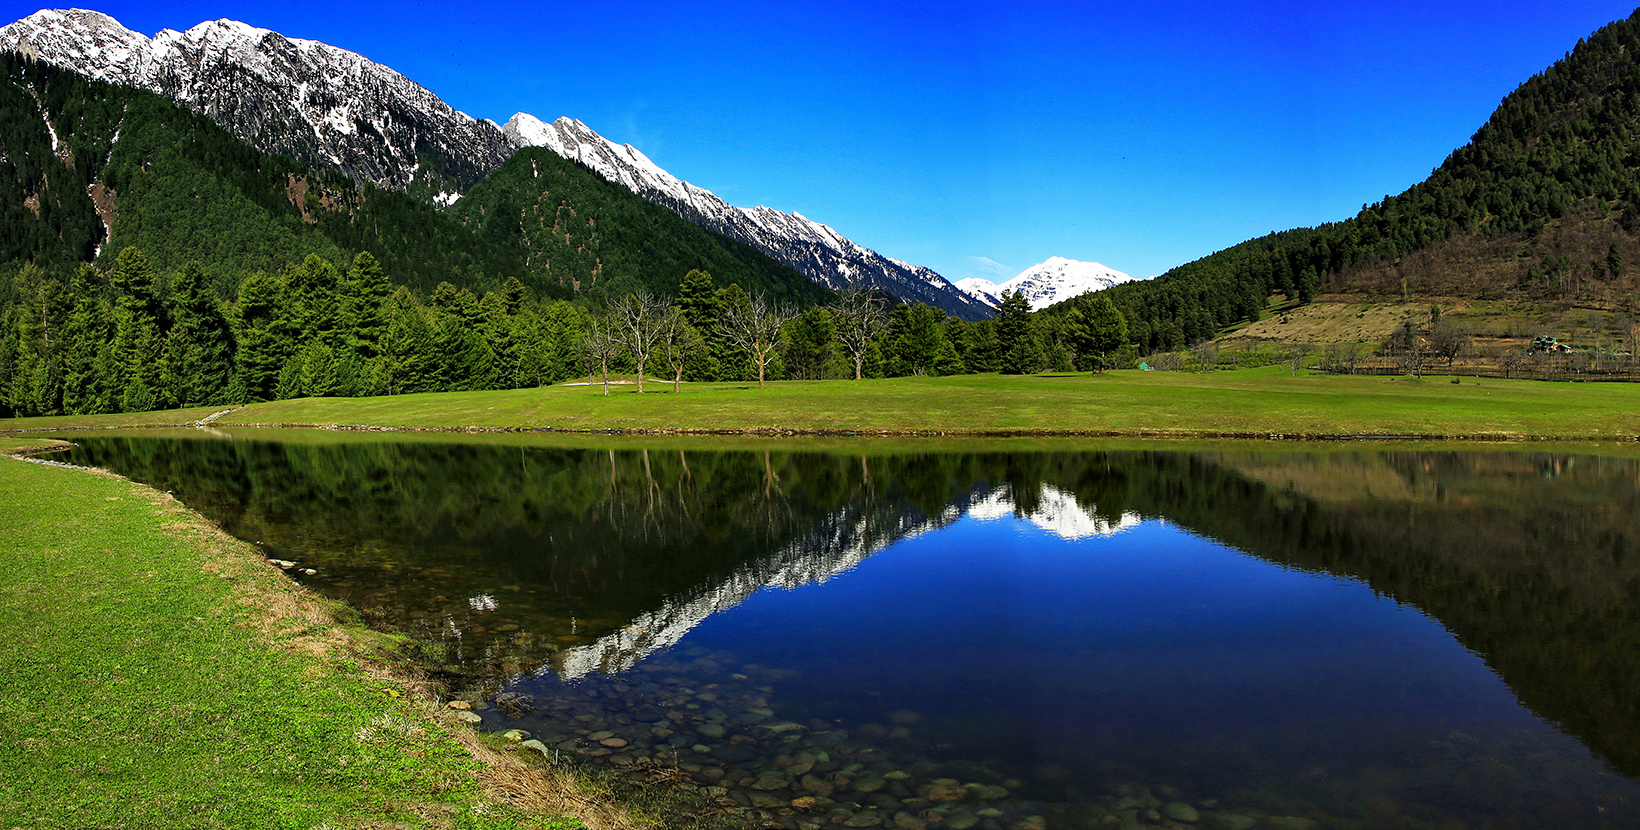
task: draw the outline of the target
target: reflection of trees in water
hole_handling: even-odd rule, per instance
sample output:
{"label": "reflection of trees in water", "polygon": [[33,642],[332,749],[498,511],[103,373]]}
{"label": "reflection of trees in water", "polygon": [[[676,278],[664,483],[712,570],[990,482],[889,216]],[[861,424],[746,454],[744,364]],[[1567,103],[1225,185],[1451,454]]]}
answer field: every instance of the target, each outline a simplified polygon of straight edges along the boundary
{"label": "reflection of trees in water", "polygon": [[[595,664],[619,665],[624,650],[667,641],[667,621],[685,625],[770,581],[821,578],[889,542],[961,510],[978,493],[1007,488],[1018,516],[1035,514],[1046,482],[1112,525],[1128,512],[1162,518],[1283,566],[1361,578],[1377,592],[1424,609],[1486,659],[1528,706],[1571,731],[1632,776],[1640,767],[1640,585],[1639,466],[1632,460],[1548,453],[1371,451],[1207,453],[1129,452],[852,455],[758,451],[599,450],[447,444],[346,443],[314,446],[255,442],[121,438],[86,440],[75,456],[173,491],[238,534],[317,565],[328,588],[441,645],[450,661],[480,673],[511,673],[578,654]],[[631,633],[613,652],[587,649]],[[467,598],[491,597],[493,610],[472,609]],[[499,620],[510,620],[523,631],[496,634]]]}
{"label": "reflection of trees in water", "polygon": [[1480,654],[1529,708],[1562,725],[1630,776],[1640,770],[1640,623],[1640,563],[1627,554],[1637,546],[1638,466],[1634,460],[1539,453],[1469,452],[1422,453],[1362,452],[1295,455],[1254,454],[1202,456],[1186,475],[1194,482],[1190,498],[1167,497],[1163,509],[1172,521],[1279,564],[1363,579],[1378,593],[1416,606],[1440,620],[1464,645]]}

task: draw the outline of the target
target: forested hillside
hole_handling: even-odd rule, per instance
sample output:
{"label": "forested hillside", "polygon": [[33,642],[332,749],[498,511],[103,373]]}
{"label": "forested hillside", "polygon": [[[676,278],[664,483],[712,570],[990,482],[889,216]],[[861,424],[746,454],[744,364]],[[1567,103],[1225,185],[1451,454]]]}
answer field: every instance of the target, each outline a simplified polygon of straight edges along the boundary
{"label": "forested hillside", "polygon": [[543,148],[524,148],[451,207],[450,214],[482,240],[520,258],[532,284],[618,296],[640,288],[664,295],[674,290],[681,275],[695,269],[710,271],[720,282],[734,282],[747,291],[806,306],[823,302],[833,293],[750,246],[708,232],[665,208],[643,200],[623,186],[606,181],[586,167]]}
{"label": "forested hillside", "polygon": [[1174,350],[1211,336],[1221,327],[1255,317],[1270,293],[1281,292],[1309,302],[1318,292],[1391,297],[1446,296],[1489,298],[1512,296],[1632,311],[1640,274],[1630,265],[1640,258],[1640,23],[1640,13],[1597,30],[1566,56],[1507,96],[1485,125],[1426,179],[1402,193],[1365,206],[1353,219],[1256,238],[1175,269],[1157,278],[1110,289],[1142,351]]}
{"label": "forested hillside", "polygon": [[[158,269],[171,270],[197,261],[220,296],[232,296],[236,285],[254,271],[274,271],[311,253],[341,262],[366,249],[379,259],[398,282],[426,291],[444,279],[488,288],[523,270],[517,256],[475,238],[446,216],[404,194],[358,185],[344,176],[255,150],[208,120],[151,93],[98,82],[9,52],[0,57],[0,269],[24,262],[60,269],[95,259],[100,270],[111,266],[113,254],[128,246],[141,247]],[[552,295],[557,287],[542,284],[536,290]]]}

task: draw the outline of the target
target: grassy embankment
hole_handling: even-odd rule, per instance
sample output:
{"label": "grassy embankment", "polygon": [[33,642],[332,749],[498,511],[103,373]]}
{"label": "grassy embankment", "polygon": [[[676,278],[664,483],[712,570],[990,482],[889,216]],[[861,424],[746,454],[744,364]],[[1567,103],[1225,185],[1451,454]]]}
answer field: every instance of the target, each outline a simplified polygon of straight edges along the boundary
{"label": "grassy embankment", "polygon": [[[574,828],[583,824],[557,815],[583,811],[592,826],[620,826],[621,820],[586,802],[566,779],[499,751],[456,722],[410,673],[369,655],[380,654],[381,637],[344,621],[344,611],[299,589],[243,542],[233,540],[167,496],[113,476],[5,460],[0,465],[0,718],[0,827],[301,828],[329,827]],[[46,443],[0,439],[0,453]]]}
{"label": "grassy embankment", "polygon": [[[1435,438],[1632,440],[1640,435],[1640,385],[1547,383],[1529,381],[1424,379],[1289,374],[1283,366],[1227,372],[1189,373],[1121,371],[1101,375],[969,376],[853,381],[778,381],[761,390],[754,384],[686,384],[681,394],[672,395],[670,385],[650,384],[641,396],[630,386],[616,386],[607,398],[599,386],[563,386],[508,391],[426,394],[357,399],[306,399],[259,404],[239,409],[217,422],[221,426],[263,424],[499,429],[518,428],[699,432],[837,432],[968,435],[1092,435],[1203,438],[1211,437],[1396,435]],[[0,429],[49,429],[70,419],[17,419],[0,422]],[[110,426],[132,416],[107,416]]]}

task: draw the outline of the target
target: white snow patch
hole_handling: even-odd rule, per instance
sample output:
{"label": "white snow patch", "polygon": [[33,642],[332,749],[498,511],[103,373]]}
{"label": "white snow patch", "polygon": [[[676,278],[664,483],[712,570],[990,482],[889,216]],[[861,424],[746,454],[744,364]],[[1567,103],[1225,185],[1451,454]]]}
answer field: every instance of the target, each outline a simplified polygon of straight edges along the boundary
{"label": "white snow patch", "polygon": [[1015,291],[1025,295],[1033,311],[1091,292],[1102,290],[1134,279],[1129,275],[1095,262],[1083,262],[1055,256],[1022,272],[1013,278],[1000,284],[978,277],[970,277],[956,281],[955,286],[966,293],[993,306],[1000,305],[1002,292]]}

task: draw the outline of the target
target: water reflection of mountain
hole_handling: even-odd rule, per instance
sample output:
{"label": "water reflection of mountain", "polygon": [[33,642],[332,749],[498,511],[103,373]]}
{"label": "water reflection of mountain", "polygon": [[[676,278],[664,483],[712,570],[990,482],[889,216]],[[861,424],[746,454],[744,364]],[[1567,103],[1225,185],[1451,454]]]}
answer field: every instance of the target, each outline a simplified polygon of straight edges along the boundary
{"label": "water reflection of mountain", "polygon": [[[909,505],[858,500],[816,518],[814,527],[768,555],[753,559],[720,581],[706,583],[668,598],[660,607],[640,614],[625,626],[589,644],[570,649],[548,667],[565,678],[575,678],[595,671],[609,673],[625,670],[649,654],[671,646],[711,615],[734,607],[764,587],[790,588],[809,583],[820,583],[849,570],[896,541],[942,528],[966,515],[986,521],[1016,514],[1018,510],[1009,485],[977,488],[958,495],[937,515],[929,516]],[[1112,522],[1081,507],[1072,496],[1043,482],[1035,511],[1021,518],[1063,539],[1077,539],[1117,533],[1143,520],[1129,513]]]}
{"label": "water reflection of mountain", "polygon": [[981,520],[1013,514],[1067,540],[1120,531],[1143,516],[1161,518],[1275,563],[1362,579],[1377,591],[1426,610],[1492,666],[1528,706],[1572,732],[1631,776],[1640,770],[1640,566],[1640,464],[1627,459],[1512,452],[1069,452],[850,456],[823,453],[620,451],[451,443],[310,443],[106,438],[87,440],[74,456],[171,490],[236,534],[319,570],[311,585],[356,604],[378,622],[418,635],[433,661],[470,675],[514,676],[547,667],[568,675],[621,669],[765,586],[825,581],[899,539],[945,526],[964,514]]}

